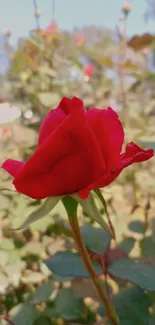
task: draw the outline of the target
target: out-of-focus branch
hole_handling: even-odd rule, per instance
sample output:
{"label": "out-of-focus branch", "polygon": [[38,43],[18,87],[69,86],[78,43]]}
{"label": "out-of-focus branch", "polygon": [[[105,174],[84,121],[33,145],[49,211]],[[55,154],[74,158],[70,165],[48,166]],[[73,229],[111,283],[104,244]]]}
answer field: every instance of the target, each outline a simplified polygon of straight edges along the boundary
{"label": "out-of-focus branch", "polygon": [[55,19],[55,0],[52,0],[52,21],[56,20]]}
{"label": "out-of-focus branch", "polygon": [[120,49],[119,56],[118,71],[120,83],[120,90],[121,100],[123,108],[123,117],[124,123],[126,122],[127,118],[127,101],[125,87],[125,76],[123,64],[125,62],[127,43],[126,34],[127,18],[129,13],[131,9],[130,0],[126,0],[124,4],[122,9],[123,13],[120,17],[121,22],[120,35]]}
{"label": "out-of-focus branch", "polygon": [[39,22],[40,18],[40,13],[38,9],[37,0],[33,0],[34,12],[34,14],[36,22],[36,29],[40,29],[40,20]]}

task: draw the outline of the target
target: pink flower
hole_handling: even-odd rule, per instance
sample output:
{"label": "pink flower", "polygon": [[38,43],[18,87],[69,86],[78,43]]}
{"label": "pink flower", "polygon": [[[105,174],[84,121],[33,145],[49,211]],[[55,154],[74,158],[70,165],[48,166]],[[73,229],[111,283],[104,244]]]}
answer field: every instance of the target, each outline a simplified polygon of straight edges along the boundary
{"label": "pink flower", "polygon": [[85,66],[83,70],[84,75],[88,77],[91,77],[94,71],[94,65],[93,64],[89,64]]}
{"label": "pink flower", "polygon": [[5,35],[8,37],[12,36],[11,35],[11,29],[10,31],[9,29],[5,31]]}
{"label": "pink flower", "polygon": [[56,21],[55,23],[54,21],[50,23],[47,27],[42,30],[42,33],[45,35],[52,34],[57,28],[57,26]]}
{"label": "pink flower", "polygon": [[82,46],[84,42],[84,40],[85,40],[83,35],[81,34],[77,34],[75,37],[76,42],[78,46]]}

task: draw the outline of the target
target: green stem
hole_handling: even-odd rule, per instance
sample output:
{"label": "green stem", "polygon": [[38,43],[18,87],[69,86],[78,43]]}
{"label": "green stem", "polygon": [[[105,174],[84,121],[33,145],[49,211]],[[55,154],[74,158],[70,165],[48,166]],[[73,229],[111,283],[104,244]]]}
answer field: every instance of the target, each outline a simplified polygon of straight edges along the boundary
{"label": "green stem", "polygon": [[145,238],[146,234],[149,224],[149,220],[148,219],[149,215],[150,203],[150,196],[148,195],[147,203],[145,207],[144,214],[144,231],[143,238]]}
{"label": "green stem", "polygon": [[38,10],[37,1],[38,0],[33,0],[33,3],[35,12],[34,13],[36,21],[36,29],[40,29],[39,18],[40,17],[36,15],[36,11]]}
{"label": "green stem", "polygon": [[116,243],[116,237],[114,228],[110,219],[109,214],[107,208],[106,202],[103,196],[102,195],[101,191],[99,190],[101,189],[95,189],[94,191],[102,203],[105,211],[105,215],[106,214],[109,225],[110,228],[113,235],[113,239],[115,240]]}
{"label": "green stem", "polygon": [[56,20],[55,19],[55,0],[52,0],[52,21]]}
{"label": "green stem", "polygon": [[79,225],[78,220],[76,215],[72,216],[68,216],[69,220],[75,242],[80,253],[86,268],[89,273],[92,280],[97,290],[98,294],[100,298],[103,303],[108,319],[111,320],[113,325],[119,325],[119,320],[111,300],[109,298],[103,288],[101,287],[99,278],[98,277],[94,270],[88,253],[86,248],[81,234]]}

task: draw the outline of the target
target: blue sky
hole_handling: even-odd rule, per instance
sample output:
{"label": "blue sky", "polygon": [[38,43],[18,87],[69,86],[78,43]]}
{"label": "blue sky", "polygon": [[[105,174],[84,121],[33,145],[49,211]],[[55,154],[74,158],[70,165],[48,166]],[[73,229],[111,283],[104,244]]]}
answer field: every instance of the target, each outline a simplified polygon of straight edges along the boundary
{"label": "blue sky", "polygon": [[[75,26],[81,27],[84,25],[94,24],[111,28],[115,28],[115,26],[118,22],[118,17],[119,17],[121,8],[125,0],[56,0],[56,15],[55,13],[56,20],[60,28],[65,29],[71,29]],[[35,26],[35,22],[33,12],[33,0],[0,0],[0,34],[4,32],[5,29],[11,29],[12,33],[11,41],[14,45],[18,37],[28,35],[29,30],[32,30]],[[144,14],[146,7],[146,0],[131,0],[132,10],[128,20],[128,25],[127,30],[129,35],[146,31],[155,32],[155,20],[150,20],[147,25],[144,21]],[[50,22],[52,14],[52,0],[38,0],[38,6],[41,13],[41,27],[46,27]]]}

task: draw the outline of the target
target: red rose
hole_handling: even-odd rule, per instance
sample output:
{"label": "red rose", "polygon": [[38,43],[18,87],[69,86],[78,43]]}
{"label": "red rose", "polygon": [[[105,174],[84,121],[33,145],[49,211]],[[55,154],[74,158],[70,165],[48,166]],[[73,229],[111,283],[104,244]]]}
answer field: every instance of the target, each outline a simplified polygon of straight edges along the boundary
{"label": "red rose", "polygon": [[93,75],[94,69],[94,65],[92,64],[88,64],[88,65],[84,67],[83,72],[85,76],[91,77],[92,73]]}
{"label": "red rose", "polygon": [[79,99],[75,97],[73,99],[63,98],[57,108],[50,111],[44,119],[40,129],[38,144],[37,148],[33,155],[28,159],[26,163],[10,159],[6,160],[1,167],[14,177],[13,183],[18,192],[22,193],[36,199],[42,199],[51,196],[55,196],[71,194],[78,191],[80,197],[84,199],[88,196],[90,190],[94,188],[102,187],[106,186],[116,179],[116,178],[124,168],[135,162],[141,162],[147,160],[153,156],[153,149],[143,150],[133,143],[129,143],[126,147],[125,153],[121,154],[122,146],[124,139],[124,134],[122,125],[118,118],[117,114],[110,108],[97,110],[96,108],[91,109],[86,113],[84,109],[83,102]]}

